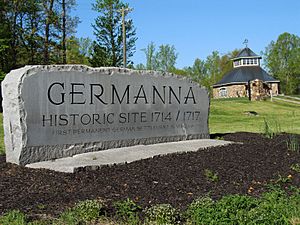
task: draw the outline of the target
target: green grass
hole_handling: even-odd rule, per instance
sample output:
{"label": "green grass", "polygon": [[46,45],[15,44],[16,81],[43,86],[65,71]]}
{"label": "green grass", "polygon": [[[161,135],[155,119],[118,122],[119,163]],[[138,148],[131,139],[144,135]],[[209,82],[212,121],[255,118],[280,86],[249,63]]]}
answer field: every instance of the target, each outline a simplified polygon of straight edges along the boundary
{"label": "green grass", "polygon": [[[237,98],[235,99],[212,99],[210,107],[210,118],[209,123],[210,129],[210,133],[228,133],[241,131],[261,133],[263,132],[264,124],[264,120],[268,121],[271,124],[275,124],[280,127],[280,132],[283,132],[300,134],[300,105],[284,102],[259,101],[251,102],[244,98]],[[256,112],[258,116],[249,115],[248,111]]]}
{"label": "green grass", "polygon": [[3,116],[1,112],[0,114],[0,154],[5,154],[4,140],[4,136],[3,121]]}

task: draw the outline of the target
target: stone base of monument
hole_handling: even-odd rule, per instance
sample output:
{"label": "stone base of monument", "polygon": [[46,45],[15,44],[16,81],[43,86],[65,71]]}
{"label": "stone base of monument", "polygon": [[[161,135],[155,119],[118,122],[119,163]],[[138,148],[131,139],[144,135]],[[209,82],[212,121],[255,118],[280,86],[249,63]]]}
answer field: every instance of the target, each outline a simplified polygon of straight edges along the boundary
{"label": "stone base of monument", "polygon": [[191,152],[196,151],[210,147],[225,145],[231,144],[232,142],[220,140],[208,139],[200,139],[196,140],[192,140],[176,142],[163,143],[159,144],[147,145],[141,145],[129,147],[118,148],[105,150],[97,152],[93,152],[80,154],[69,157],[48,161],[44,161],[30,164],[27,164],[26,167],[35,168],[43,168],[61,172],[71,173],[75,172],[79,170],[96,170],[103,166],[109,165],[120,164],[128,163],[143,159],[150,158],[155,156],[176,153]]}

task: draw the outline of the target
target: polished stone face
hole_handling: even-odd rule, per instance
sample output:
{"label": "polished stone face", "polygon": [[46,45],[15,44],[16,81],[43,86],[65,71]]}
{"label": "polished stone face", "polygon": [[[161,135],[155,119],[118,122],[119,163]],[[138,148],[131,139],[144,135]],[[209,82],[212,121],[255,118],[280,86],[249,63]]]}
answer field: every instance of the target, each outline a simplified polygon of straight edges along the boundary
{"label": "polished stone face", "polygon": [[209,100],[207,91],[188,79],[172,75],[155,72],[126,70],[115,68],[106,68],[95,69],[82,66],[33,66],[14,71],[8,74],[3,84],[4,100],[4,120],[6,149],[12,153],[12,157],[8,156],[8,160],[20,164],[68,156],[80,153],[116,147],[200,138],[205,138],[209,137],[208,124]]}

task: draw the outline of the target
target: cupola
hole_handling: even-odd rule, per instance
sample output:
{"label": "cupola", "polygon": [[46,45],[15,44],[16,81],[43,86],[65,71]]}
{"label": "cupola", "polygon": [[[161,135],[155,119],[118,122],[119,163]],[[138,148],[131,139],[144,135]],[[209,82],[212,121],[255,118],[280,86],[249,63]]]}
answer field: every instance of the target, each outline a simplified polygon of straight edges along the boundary
{"label": "cupola", "polygon": [[237,55],[238,56],[232,59],[234,68],[238,67],[247,66],[260,66],[260,60],[262,57],[258,55],[255,54],[250,48],[246,47]]}

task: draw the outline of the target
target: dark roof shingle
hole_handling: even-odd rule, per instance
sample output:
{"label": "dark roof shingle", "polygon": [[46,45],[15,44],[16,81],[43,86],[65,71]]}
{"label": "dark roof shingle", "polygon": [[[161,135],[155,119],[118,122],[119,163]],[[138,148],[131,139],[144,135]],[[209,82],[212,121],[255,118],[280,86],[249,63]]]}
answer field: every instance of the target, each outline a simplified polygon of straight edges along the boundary
{"label": "dark roof shingle", "polygon": [[261,80],[265,82],[279,82],[279,81],[275,79],[259,66],[243,66],[235,68],[233,70],[228,73],[218,82],[213,85],[215,87],[233,83],[246,83],[250,80],[251,81],[257,79]]}
{"label": "dark roof shingle", "polygon": [[235,59],[240,58],[256,57],[262,58],[261,57],[254,53],[250,48],[247,47],[245,48],[239,52],[239,53],[235,58]]}

